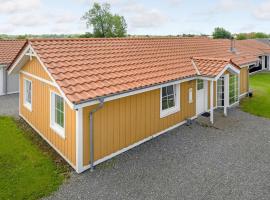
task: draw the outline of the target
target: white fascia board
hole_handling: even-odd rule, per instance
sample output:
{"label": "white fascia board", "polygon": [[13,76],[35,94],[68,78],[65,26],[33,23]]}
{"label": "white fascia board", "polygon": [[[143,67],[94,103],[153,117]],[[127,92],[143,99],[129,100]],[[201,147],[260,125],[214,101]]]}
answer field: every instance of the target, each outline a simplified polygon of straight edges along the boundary
{"label": "white fascia board", "polygon": [[23,58],[27,55],[26,54],[30,47],[30,45],[27,45],[23,51],[20,55],[12,65],[10,69],[8,71],[8,75],[10,75],[16,73],[16,71],[20,70],[16,68],[21,68],[23,65],[22,60],[23,62]]}
{"label": "white fascia board", "polygon": [[226,70],[228,70],[233,73],[238,74],[240,73],[240,70],[239,70],[232,65],[231,64],[227,64],[221,72],[215,77],[215,81],[216,81],[224,74]]}
{"label": "white fascia board", "polygon": [[[101,97],[99,98],[104,98],[104,102],[106,102],[118,99],[125,97],[134,95],[150,91],[157,89],[159,89],[166,86],[177,84],[184,82],[194,80],[198,78],[195,75],[194,77],[183,79],[175,81],[169,82],[162,84],[157,85],[145,88],[137,90],[135,90],[123,93],[110,96],[105,97]],[[76,110],[81,108],[97,104],[99,103],[99,100],[97,99],[95,100],[94,100],[79,104],[75,105],[74,109],[76,109]]]}
{"label": "white fascia board", "polygon": [[251,62],[249,63],[243,64],[238,67],[242,68],[247,67],[251,65],[254,65],[255,64],[256,66],[257,62]]}
{"label": "white fascia board", "polygon": [[72,110],[73,108],[74,110],[74,104],[70,102],[67,98],[64,93],[54,79],[48,71],[44,64],[41,60],[40,58],[30,44],[28,44],[20,55],[16,60],[11,67],[11,68],[8,73],[9,75],[13,73],[15,73],[26,63],[21,61],[26,61],[26,59],[25,60],[23,59],[26,55],[28,59],[27,60],[30,59],[28,55],[27,54],[30,49],[31,56],[32,56],[36,57],[39,62],[44,70],[45,70],[48,75],[52,81],[54,85],[59,91],[61,95],[65,100]]}
{"label": "white fascia board", "polygon": [[37,54],[32,47],[33,46],[29,46],[30,51],[31,50],[33,54],[37,59],[40,63],[43,68],[46,72],[54,84],[55,86],[59,91],[61,95],[65,100],[72,110],[73,108],[74,110],[74,104],[69,101],[67,97],[66,97],[64,93],[51,75],[50,73],[44,64],[41,60],[39,56]]}

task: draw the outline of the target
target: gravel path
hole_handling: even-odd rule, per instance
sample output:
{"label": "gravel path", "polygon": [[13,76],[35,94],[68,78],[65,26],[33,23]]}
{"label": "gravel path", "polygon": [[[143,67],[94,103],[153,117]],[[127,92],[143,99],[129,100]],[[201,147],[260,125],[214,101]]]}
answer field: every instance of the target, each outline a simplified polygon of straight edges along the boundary
{"label": "gravel path", "polygon": [[168,133],[116,157],[110,161],[97,166],[96,170],[92,173],[88,171],[80,175],[74,173],[68,181],[52,196],[48,199],[145,199],[166,199],[215,200],[224,199],[233,200],[270,199],[270,120],[252,116],[237,109],[234,109],[229,112],[229,117],[225,118],[216,114],[214,127],[210,127],[202,122],[205,120],[198,119],[192,126],[184,125]]}
{"label": "gravel path", "polygon": [[10,95],[0,96],[0,115],[8,115],[17,117],[18,115],[18,109],[19,105],[18,94],[12,94]]}

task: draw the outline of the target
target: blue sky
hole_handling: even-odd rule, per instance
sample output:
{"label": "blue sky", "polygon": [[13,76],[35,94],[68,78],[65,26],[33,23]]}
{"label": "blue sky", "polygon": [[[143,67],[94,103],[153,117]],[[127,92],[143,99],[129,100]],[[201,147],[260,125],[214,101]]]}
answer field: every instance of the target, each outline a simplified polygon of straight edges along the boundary
{"label": "blue sky", "polygon": [[233,33],[258,31],[270,33],[270,0],[200,0],[150,0],[146,1],[140,0],[99,0],[95,1],[89,0],[0,0],[0,33],[13,34],[69,33],[83,33],[92,29],[86,29],[85,22],[80,19],[84,12],[88,10],[94,2],[107,2],[111,4],[112,12],[117,13],[124,16],[127,21],[129,34],[150,35],[171,35],[187,33],[204,34],[209,34],[213,31],[214,27],[220,26],[225,28]]}

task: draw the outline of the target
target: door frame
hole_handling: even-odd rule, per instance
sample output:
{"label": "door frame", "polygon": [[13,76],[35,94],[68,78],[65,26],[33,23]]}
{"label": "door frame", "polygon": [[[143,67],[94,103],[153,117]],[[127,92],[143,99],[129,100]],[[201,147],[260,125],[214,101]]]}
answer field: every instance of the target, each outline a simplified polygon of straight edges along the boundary
{"label": "door frame", "polygon": [[198,86],[198,80],[200,79],[197,79],[196,82],[196,115],[199,115],[203,113],[208,111],[209,110],[208,107],[208,81],[206,80],[202,80],[204,85],[204,108],[203,110],[205,111],[198,113],[198,89],[197,90]]}

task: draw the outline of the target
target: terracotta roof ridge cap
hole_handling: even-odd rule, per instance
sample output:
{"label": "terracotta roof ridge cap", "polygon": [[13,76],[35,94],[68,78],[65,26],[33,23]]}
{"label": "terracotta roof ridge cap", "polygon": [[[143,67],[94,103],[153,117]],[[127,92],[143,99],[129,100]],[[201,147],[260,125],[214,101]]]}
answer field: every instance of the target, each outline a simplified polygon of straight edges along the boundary
{"label": "terracotta roof ridge cap", "polygon": [[219,61],[223,61],[230,62],[231,60],[231,58],[221,58],[207,57],[191,57],[191,59],[196,60],[208,60]]}
{"label": "terracotta roof ridge cap", "polygon": [[169,40],[184,39],[191,39],[189,40],[196,39],[207,39],[211,40],[211,38],[203,37],[180,37],[176,36],[168,37],[164,36],[156,37],[150,37],[144,36],[146,37],[123,37],[105,38],[99,38],[95,37],[91,38],[36,38],[28,39],[26,40],[33,41],[64,41],[62,40],[71,41],[82,41],[102,40],[150,40],[165,39]]}

